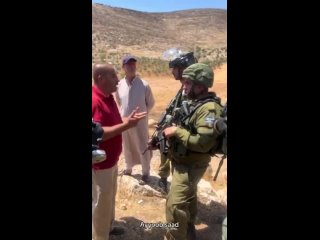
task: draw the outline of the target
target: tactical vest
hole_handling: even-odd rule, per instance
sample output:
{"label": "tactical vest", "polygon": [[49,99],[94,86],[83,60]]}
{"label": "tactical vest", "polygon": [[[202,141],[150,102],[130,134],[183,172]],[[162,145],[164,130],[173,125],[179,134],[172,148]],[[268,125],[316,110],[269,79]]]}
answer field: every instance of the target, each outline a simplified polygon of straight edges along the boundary
{"label": "tactical vest", "polygon": [[[189,104],[189,113],[187,113],[182,108],[180,111],[181,116],[182,114],[181,121],[177,124],[181,127],[186,129],[192,133],[190,134],[197,134],[197,129],[195,129],[193,125],[189,123],[191,118],[198,108],[209,102],[213,102],[218,104],[221,108],[222,111],[223,105],[222,107],[221,102],[220,98],[219,98],[214,95],[209,96],[209,97],[199,100],[195,102],[191,102],[191,104]],[[219,135],[216,139],[213,147],[206,153],[212,156],[216,154],[223,154],[222,150],[223,142],[224,137]],[[216,118],[220,117],[222,113],[223,112],[219,111],[216,114]],[[194,152],[188,149],[186,153],[180,153],[183,154],[188,154],[188,152]],[[179,153],[179,149],[175,149],[178,151]]]}

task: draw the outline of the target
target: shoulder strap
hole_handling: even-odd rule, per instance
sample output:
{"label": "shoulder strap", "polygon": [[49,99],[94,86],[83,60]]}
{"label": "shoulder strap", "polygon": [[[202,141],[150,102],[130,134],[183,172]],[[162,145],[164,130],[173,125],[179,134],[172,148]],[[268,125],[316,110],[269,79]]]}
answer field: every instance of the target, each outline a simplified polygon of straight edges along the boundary
{"label": "shoulder strap", "polygon": [[176,98],[176,101],[173,109],[175,109],[180,105],[181,105],[182,92],[182,88],[180,88],[175,98]]}

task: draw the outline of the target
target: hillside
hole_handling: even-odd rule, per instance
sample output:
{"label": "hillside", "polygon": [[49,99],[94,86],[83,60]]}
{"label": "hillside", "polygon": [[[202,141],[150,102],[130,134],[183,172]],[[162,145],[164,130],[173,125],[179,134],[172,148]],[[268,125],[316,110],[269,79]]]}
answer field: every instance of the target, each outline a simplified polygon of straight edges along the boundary
{"label": "hillside", "polygon": [[198,9],[178,11],[166,13],[149,13],[114,7],[98,4],[92,4],[92,32],[93,62],[102,61],[118,64],[123,55],[129,53],[137,55],[139,57],[144,57],[150,59],[149,68],[154,65],[154,61],[158,61],[159,69],[150,69],[151,73],[165,71],[167,64],[162,62],[161,56],[164,51],[173,47],[177,47],[185,51],[193,50],[201,61],[218,61],[225,62],[227,53],[226,43],[227,35],[227,11],[218,9]]}

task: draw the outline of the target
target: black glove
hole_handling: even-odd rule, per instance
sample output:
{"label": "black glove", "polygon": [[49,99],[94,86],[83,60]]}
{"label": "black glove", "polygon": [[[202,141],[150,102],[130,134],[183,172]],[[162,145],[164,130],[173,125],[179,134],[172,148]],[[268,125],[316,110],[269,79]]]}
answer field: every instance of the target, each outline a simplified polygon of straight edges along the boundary
{"label": "black glove", "polygon": [[226,132],[227,130],[227,119],[223,118],[218,118],[220,119],[217,119],[215,125],[215,129],[220,133],[218,134],[222,134]]}

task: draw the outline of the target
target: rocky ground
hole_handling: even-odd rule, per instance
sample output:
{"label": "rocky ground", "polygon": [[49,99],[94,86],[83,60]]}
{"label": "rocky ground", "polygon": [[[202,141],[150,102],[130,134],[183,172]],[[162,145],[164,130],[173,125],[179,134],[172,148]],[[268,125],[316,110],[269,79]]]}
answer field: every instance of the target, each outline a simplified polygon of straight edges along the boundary
{"label": "rocky ground", "polygon": [[[165,222],[165,209],[166,195],[157,185],[158,177],[157,173],[160,162],[160,158],[159,151],[154,151],[151,166],[151,174],[149,183],[143,186],[139,185],[138,181],[141,177],[141,166],[138,165],[133,168],[132,176],[119,175],[118,180],[118,190],[116,200],[116,224],[125,228],[126,232],[123,236],[112,236],[111,240],[122,240],[126,239],[135,240],[145,239],[152,240],[158,240],[163,239],[165,228],[146,228],[142,226],[142,222],[147,223],[154,223]],[[223,219],[227,214],[227,160],[226,158],[220,171],[216,182],[212,181],[221,158],[219,157],[214,157],[211,162],[203,179],[199,182],[198,189],[198,218],[196,223],[197,235],[197,240],[221,240],[221,223]],[[122,155],[119,164],[119,173],[124,167],[124,159]],[[170,184],[171,177],[168,178]]]}

